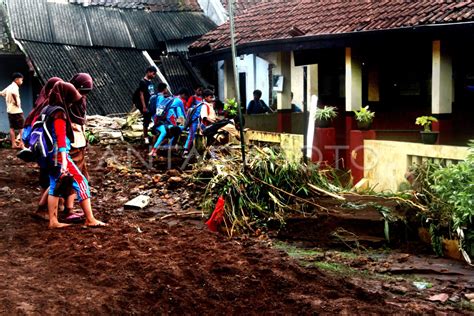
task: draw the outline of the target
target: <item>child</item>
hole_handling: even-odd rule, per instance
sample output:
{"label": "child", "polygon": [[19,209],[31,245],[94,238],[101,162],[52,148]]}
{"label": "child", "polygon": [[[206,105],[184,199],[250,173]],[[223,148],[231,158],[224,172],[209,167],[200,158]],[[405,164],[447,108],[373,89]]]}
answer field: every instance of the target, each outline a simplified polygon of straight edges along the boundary
{"label": "child", "polygon": [[[6,101],[8,117],[10,126],[10,136],[13,149],[23,149],[24,145],[22,139],[23,130],[24,124],[24,120],[23,111],[21,107],[21,102],[20,97],[19,88],[23,83],[24,76],[20,73],[14,73],[12,76],[13,82],[6,88],[2,91],[0,93],[1,96],[5,97]],[[17,129],[19,132],[19,144],[17,144],[15,132]]]}
{"label": "child", "polygon": [[183,127],[185,119],[184,109],[184,105],[180,97],[175,97],[169,100],[165,100],[162,102],[169,102],[169,106],[166,107],[166,113],[161,115],[164,119],[155,118],[156,131],[159,133],[159,136],[155,143],[153,148],[149,154],[151,156],[156,156],[158,149],[162,143],[166,138],[170,138],[170,146],[173,142],[173,139],[181,134]]}
{"label": "child", "polygon": [[185,109],[186,111],[190,108],[199,104],[203,101],[203,86],[199,84],[196,84],[194,88],[195,94],[189,98],[186,104],[185,105]]}
{"label": "child", "polygon": [[69,83],[59,82],[53,87],[49,97],[49,104],[44,110],[48,110],[53,107],[58,110],[51,111],[51,132],[56,148],[48,159],[49,164],[50,186],[48,201],[49,223],[49,228],[61,228],[70,225],[58,222],[58,207],[59,197],[57,194],[56,186],[61,177],[69,175],[73,177],[73,187],[76,192],[78,200],[86,218],[85,225],[89,227],[95,227],[106,226],[106,224],[96,219],[92,213],[89,184],[87,180],[74,163],[69,155],[71,140],[74,141],[74,135],[72,130],[71,117],[71,113],[76,112],[73,108],[82,97],[73,85]]}

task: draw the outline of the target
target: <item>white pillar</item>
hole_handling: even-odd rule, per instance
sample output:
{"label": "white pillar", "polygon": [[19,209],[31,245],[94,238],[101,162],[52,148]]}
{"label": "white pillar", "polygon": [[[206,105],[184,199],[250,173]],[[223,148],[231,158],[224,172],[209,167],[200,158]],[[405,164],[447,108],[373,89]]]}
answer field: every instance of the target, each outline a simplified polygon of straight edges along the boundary
{"label": "white pillar", "polygon": [[452,63],[451,57],[447,52],[445,45],[439,40],[434,40],[432,48],[432,113],[437,114],[452,113],[453,92]]}
{"label": "white pillar", "polygon": [[319,94],[319,90],[318,92],[319,87],[318,78],[318,64],[307,65],[307,99],[309,103],[313,95],[318,96]]}
{"label": "white pillar", "polygon": [[291,109],[291,52],[279,52],[277,59],[277,64],[275,70],[275,74],[283,76],[283,91],[277,93],[277,109],[280,110]]}
{"label": "white pillar", "polygon": [[345,50],[345,89],[346,111],[352,111],[360,109],[362,105],[362,66],[360,60],[354,56],[354,50],[348,46]]}

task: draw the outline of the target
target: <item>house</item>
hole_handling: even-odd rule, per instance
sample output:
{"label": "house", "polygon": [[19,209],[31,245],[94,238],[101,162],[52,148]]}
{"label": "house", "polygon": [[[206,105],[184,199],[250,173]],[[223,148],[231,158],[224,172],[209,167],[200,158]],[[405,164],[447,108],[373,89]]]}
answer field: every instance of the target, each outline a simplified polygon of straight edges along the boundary
{"label": "house", "polygon": [[[278,113],[274,115],[263,115],[256,120],[247,120],[253,128],[277,132],[303,133],[301,114],[291,113],[291,103],[304,104],[313,95],[319,96],[319,106],[330,105],[338,107],[340,116],[336,122],[337,145],[343,146],[348,144],[349,133],[354,127],[353,111],[366,104],[377,113],[373,127],[377,133],[377,139],[415,141],[419,136],[415,118],[421,115],[436,115],[440,122],[433,127],[440,131],[440,142],[446,144],[466,144],[469,139],[474,138],[474,108],[474,62],[472,58],[474,54],[474,3],[470,1],[313,1],[304,0],[252,2],[238,0],[246,6],[236,17],[236,40],[238,55],[237,59],[242,99],[248,102],[256,88],[264,91],[264,102],[277,105]],[[235,95],[231,63],[229,26],[227,22],[203,36],[189,47],[193,61],[209,64],[210,61],[216,64],[221,98]],[[283,90],[278,92],[273,89],[274,80],[281,77],[284,81]]]}
{"label": "house", "polygon": [[[146,68],[151,65],[158,65],[160,72],[157,80],[168,82],[173,92],[182,87],[191,88],[197,83],[201,83],[203,79],[187,60],[187,46],[199,37],[217,26],[202,12],[197,0],[155,0],[141,1],[119,0],[70,0],[2,0],[0,3],[2,39],[0,61],[2,68],[0,83],[6,86],[13,71],[21,71],[28,76],[21,93],[25,109],[27,113],[42,84],[51,76],[58,76],[67,80],[78,72],[89,72],[95,80],[95,89],[90,95],[88,101],[88,113],[104,115],[126,113],[131,109],[131,96]],[[0,130],[4,131],[7,127],[6,115],[2,112],[0,122]],[[0,100],[1,111],[5,110],[4,101]]]}

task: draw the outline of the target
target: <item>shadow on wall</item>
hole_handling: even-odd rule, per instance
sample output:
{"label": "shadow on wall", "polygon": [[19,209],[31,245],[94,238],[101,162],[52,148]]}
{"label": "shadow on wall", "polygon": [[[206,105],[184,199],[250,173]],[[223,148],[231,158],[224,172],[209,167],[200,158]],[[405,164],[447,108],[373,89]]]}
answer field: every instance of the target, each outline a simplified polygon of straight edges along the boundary
{"label": "shadow on wall", "polygon": [[[24,56],[13,56],[9,55],[5,56],[0,55],[0,64],[2,65],[0,75],[0,90],[2,90],[8,86],[12,82],[11,75],[15,72],[21,72],[25,77],[24,83],[20,90],[20,96],[25,117],[31,111],[33,102],[32,87],[32,77],[30,76],[29,69]],[[8,118],[6,110],[5,98],[0,97],[0,132],[8,132],[9,128]]]}

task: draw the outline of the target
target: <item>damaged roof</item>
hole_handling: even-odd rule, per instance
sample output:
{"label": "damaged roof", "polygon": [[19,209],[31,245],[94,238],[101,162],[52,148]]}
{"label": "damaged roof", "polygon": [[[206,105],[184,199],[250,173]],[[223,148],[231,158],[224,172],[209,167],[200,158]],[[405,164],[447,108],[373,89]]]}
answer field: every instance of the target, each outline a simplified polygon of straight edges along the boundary
{"label": "damaged roof", "polygon": [[141,50],[122,48],[94,48],[42,43],[26,41],[20,41],[31,59],[34,67],[43,82],[52,77],[57,76],[67,81],[75,74],[79,72],[88,72],[94,79],[94,89],[88,97],[88,114],[106,115],[112,113],[128,113],[132,107],[132,95],[150,63]]}
{"label": "damaged roof", "polygon": [[191,92],[196,84],[200,83],[192,67],[186,59],[184,55],[178,53],[174,54],[171,54],[167,56],[163,56],[161,59],[162,64],[160,69],[167,80],[173,93],[177,93],[181,88],[186,88]]}
{"label": "damaged roof", "polygon": [[[305,0],[296,0],[282,1],[276,0],[262,3],[254,6],[235,18],[237,46],[253,42],[292,38],[296,36],[312,36],[393,29],[423,25],[428,25],[474,21],[474,1],[343,1],[323,0],[319,1]],[[229,25],[227,23],[203,36],[191,45],[190,50],[199,53],[226,48],[230,47]]]}
{"label": "damaged roof", "polygon": [[[191,11],[185,11],[171,12],[171,9],[158,12],[152,12],[145,10],[129,10],[111,6],[99,5],[85,7],[66,3],[49,2],[45,0],[7,0],[8,8],[13,34],[16,39],[31,41],[81,46],[92,46],[147,49],[151,50],[163,47],[163,41],[196,38],[215,28],[217,26],[201,12]],[[99,1],[104,5],[107,1]]]}

